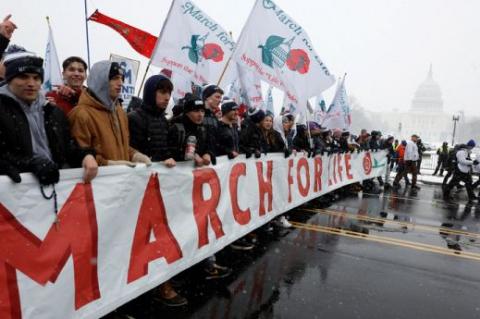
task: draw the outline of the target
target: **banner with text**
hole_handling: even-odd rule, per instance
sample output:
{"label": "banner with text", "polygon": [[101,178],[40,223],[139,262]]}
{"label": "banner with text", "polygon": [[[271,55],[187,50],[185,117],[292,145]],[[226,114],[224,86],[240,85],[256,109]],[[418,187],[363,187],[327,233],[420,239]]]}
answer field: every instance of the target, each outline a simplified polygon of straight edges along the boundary
{"label": "banner with text", "polygon": [[340,154],[311,158],[298,156],[285,159],[279,154],[270,154],[259,159],[247,159],[243,156],[233,160],[219,158],[216,166],[194,169],[191,163],[180,163],[177,167],[169,169],[157,162],[148,168],[142,165],[132,168],[120,166],[102,168],[92,184],[81,184],[82,169],[61,170],[61,183],[56,184],[58,214],[54,209],[54,202],[43,197],[37,182],[31,174],[22,174],[22,184],[13,184],[6,176],[0,176],[0,318],[98,318],[218,251],[232,242],[264,224],[276,216],[321,195],[348,184],[383,175],[386,165],[386,152]]}
{"label": "banner with text", "polygon": [[151,59],[151,63],[156,66],[163,67],[171,69],[173,73],[180,73],[188,79],[199,85],[214,83],[218,82],[227,62],[231,56],[235,44],[231,38],[229,33],[191,1],[185,0],[173,0],[170,10],[159,37]]}

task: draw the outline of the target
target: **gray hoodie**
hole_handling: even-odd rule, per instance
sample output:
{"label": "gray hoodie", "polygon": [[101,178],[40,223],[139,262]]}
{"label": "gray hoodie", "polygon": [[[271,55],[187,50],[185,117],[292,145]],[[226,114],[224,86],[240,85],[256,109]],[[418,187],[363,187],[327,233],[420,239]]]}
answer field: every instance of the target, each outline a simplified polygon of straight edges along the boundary
{"label": "gray hoodie", "polygon": [[94,93],[95,97],[107,110],[112,111],[114,110],[118,99],[114,100],[110,99],[109,88],[109,75],[112,62],[110,61],[101,61],[94,64],[91,68],[90,73],[87,80],[87,85],[89,90]]}
{"label": "gray hoodie", "polygon": [[29,105],[17,97],[12,93],[7,85],[0,86],[0,94],[10,97],[16,101],[22,108],[27,118],[30,130],[34,157],[40,157],[52,160],[52,156],[49,148],[47,135],[45,130],[44,111],[44,107],[47,101],[43,93],[39,91],[39,96],[34,102]]}

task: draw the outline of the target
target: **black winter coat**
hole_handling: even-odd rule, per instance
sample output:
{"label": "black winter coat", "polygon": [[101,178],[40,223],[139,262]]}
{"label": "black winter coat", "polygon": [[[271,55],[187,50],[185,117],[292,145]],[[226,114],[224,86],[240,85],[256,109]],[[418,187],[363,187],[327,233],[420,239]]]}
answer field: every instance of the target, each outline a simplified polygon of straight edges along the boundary
{"label": "black winter coat", "polygon": [[0,57],[1,57],[8,46],[8,45],[10,41],[4,36],[0,34]]}
{"label": "black winter coat", "polygon": [[[0,160],[1,170],[12,169],[18,172],[31,172],[32,168],[30,163],[33,157],[33,150],[30,130],[27,118],[20,105],[13,99],[4,95],[0,95]],[[44,107],[45,128],[49,147],[53,161],[57,164],[59,168],[74,167],[80,167],[83,159],[86,155],[91,154],[95,157],[95,152],[90,149],[81,149],[70,134],[69,124],[62,110],[51,104],[47,103]]]}
{"label": "black winter coat", "polygon": [[176,161],[185,161],[185,157],[186,141],[189,136],[196,136],[196,144],[195,153],[201,156],[208,154],[214,157],[213,146],[207,128],[202,124],[198,125],[193,123],[185,114],[174,119],[171,124],[168,135],[169,152]]}
{"label": "black winter coat", "polygon": [[220,121],[218,125],[216,138],[215,139],[216,144],[215,151],[215,156],[221,156],[230,154],[234,152],[240,153],[239,145],[240,141],[239,133],[237,128],[234,124],[232,128],[227,124],[221,121]]}
{"label": "black winter coat", "polygon": [[171,157],[168,141],[169,124],[165,116],[165,111],[153,107],[143,103],[140,108],[128,113],[130,140],[130,146],[136,149],[142,153],[152,158],[152,161],[163,161]]}
{"label": "black winter coat", "polygon": [[249,153],[251,154],[257,152],[264,153],[281,152],[285,152],[286,148],[285,144],[280,134],[276,131],[272,129],[268,134],[270,138],[267,138],[260,128],[256,124],[250,123],[242,131],[240,139],[240,149],[242,153]]}

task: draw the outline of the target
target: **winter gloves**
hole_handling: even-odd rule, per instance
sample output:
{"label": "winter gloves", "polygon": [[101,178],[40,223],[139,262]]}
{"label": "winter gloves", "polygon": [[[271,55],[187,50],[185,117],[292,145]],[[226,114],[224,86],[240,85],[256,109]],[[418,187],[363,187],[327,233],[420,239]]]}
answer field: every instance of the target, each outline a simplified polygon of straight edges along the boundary
{"label": "winter gloves", "polygon": [[32,172],[38,179],[41,185],[49,185],[53,184],[58,183],[59,179],[59,170],[57,164],[56,164],[48,159],[44,158],[37,157],[32,159],[29,164],[30,168]]}

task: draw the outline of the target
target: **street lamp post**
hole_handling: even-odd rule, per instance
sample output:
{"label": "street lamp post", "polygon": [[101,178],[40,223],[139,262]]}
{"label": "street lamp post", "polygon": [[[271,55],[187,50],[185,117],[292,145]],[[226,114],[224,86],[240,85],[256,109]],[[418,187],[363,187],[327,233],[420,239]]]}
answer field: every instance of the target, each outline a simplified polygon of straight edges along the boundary
{"label": "street lamp post", "polygon": [[460,118],[460,116],[458,115],[453,115],[452,119],[454,123],[453,127],[452,142],[452,146],[456,145],[455,144],[455,137],[456,129],[456,125]]}

